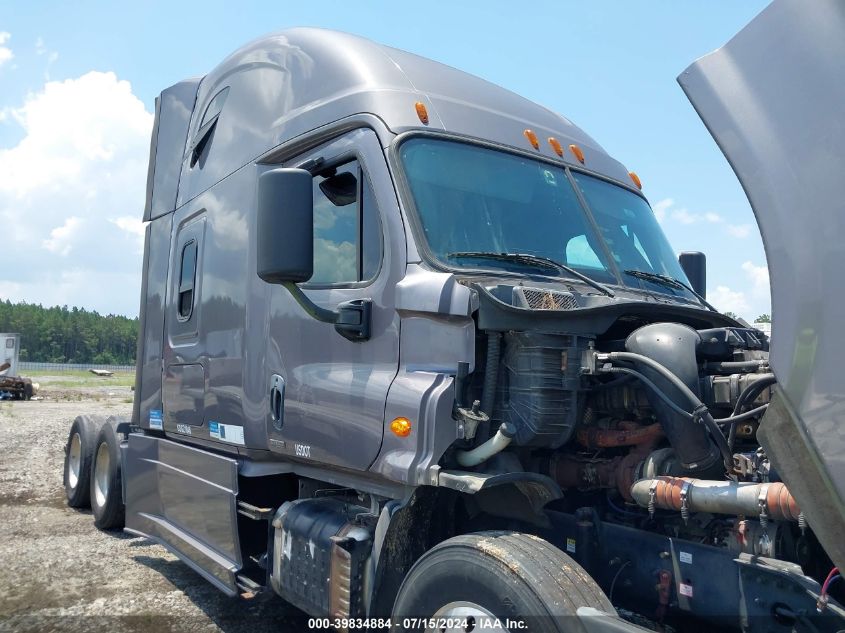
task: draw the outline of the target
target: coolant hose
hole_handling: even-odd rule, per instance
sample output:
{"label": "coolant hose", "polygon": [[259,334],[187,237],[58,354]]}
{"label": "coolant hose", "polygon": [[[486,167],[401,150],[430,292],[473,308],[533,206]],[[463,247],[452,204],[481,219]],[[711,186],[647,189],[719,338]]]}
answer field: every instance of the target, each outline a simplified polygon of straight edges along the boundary
{"label": "coolant hose", "polygon": [[459,464],[464,467],[473,467],[482,463],[503,450],[509,445],[516,434],[516,429],[511,423],[503,423],[494,436],[482,444],[472,450],[456,452],[456,458]]}
{"label": "coolant hose", "polygon": [[754,371],[768,365],[768,360],[750,360],[746,361],[734,361],[708,362],[704,364],[705,371],[713,371],[719,373],[732,373],[746,371]]}

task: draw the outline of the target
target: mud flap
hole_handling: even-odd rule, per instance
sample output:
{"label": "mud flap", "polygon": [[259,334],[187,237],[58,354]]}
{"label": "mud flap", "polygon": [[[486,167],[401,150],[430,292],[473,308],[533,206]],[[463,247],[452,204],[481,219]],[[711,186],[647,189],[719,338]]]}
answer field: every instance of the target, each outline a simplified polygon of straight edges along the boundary
{"label": "mud flap", "polygon": [[236,573],[242,568],[237,525],[238,464],[236,460],[160,438],[131,433],[123,455],[126,509],[126,531],[145,536],[164,546],[217,587],[230,596],[237,595]]}

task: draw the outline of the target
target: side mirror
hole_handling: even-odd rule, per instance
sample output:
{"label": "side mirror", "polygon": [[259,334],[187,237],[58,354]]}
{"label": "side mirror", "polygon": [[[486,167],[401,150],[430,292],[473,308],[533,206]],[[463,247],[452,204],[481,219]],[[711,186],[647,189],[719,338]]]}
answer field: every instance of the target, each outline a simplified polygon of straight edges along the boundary
{"label": "side mirror", "polygon": [[313,276],[313,200],[312,175],[304,169],[279,168],[268,171],[259,177],[257,203],[257,275],[266,282],[278,284],[304,282]]}
{"label": "side mirror", "polygon": [[[354,342],[366,341],[371,337],[372,299],[357,299],[341,303],[336,311],[326,309],[314,303],[296,284],[310,279],[313,274],[313,186],[311,173],[302,169],[280,168],[265,172],[259,177],[257,203],[257,274],[263,281],[284,286],[308,315],[320,321],[333,324],[340,335]],[[349,190],[354,184],[339,177],[323,189],[327,196],[333,195],[343,204],[348,204]]]}
{"label": "side mirror", "polygon": [[706,257],[704,253],[700,252],[682,252],[679,256],[679,263],[690,282],[692,289],[703,298],[706,298]]}

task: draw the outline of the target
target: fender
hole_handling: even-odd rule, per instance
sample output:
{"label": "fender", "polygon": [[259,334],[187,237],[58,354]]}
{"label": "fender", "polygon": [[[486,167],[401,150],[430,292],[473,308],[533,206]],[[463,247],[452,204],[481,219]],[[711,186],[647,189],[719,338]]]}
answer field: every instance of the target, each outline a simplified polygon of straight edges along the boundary
{"label": "fender", "polygon": [[394,600],[405,574],[420,556],[438,543],[457,534],[455,523],[455,508],[459,503],[472,504],[483,513],[493,516],[524,521],[542,527],[550,527],[550,523],[542,508],[550,502],[563,497],[561,490],[553,480],[542,474],[518,472],[495,474],[445,470],[438,473],[437,486],[420,486],[404,501],[389,501],[383,507],[375,530],[371,568],[373,579],[368,603],[370,617],[387,617],[391,612]]}

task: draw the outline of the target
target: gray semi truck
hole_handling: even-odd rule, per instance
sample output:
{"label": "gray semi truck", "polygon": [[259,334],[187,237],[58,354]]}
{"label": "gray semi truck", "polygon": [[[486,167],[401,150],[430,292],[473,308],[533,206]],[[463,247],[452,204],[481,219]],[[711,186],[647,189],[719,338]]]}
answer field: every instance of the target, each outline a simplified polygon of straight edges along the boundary
{"label": "gray semi truck", "polygon": [[569,120],[484,80],[420,57],[339,32],[297,28],[259,39],[238,50],[207,75],[171,86],[157,98],[144,215],[146,227],[134,411],[131,420],[76,418],[69,433],[64,482],[71,507],[91,506],[97,527],[143,535],[163,545],[230,597],[279,596],[311,616],[311,625],[350,629],[601,631],[637,630],[636,622],[685,630],[834,631],[845,628],[835,566],[845,563],[843,496],[845,485],[841,319],[844,129],[841,123],[845,69],[845,5],[834,0],[777,0],[722,49],[694,63],[678,80],[735,169],[758,216],[771,269],[777,341],[718,312],[706,302],[704,257],[699,253],[674,254],[641,191],[639,179]]}

